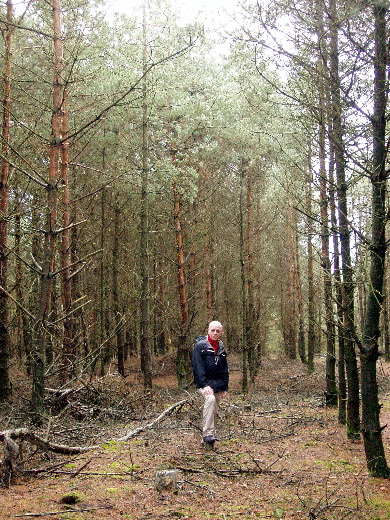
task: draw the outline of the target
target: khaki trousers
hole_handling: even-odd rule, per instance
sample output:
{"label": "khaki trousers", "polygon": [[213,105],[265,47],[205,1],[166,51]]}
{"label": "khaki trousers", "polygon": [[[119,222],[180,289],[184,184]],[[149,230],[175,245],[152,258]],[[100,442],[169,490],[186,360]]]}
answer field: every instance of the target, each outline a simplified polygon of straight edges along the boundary
{"label": "khaki trousers", "polygon": [[214,436],[215,432],[215,421],[218,411],[218,407],[221,397],[221,393],[216,393],[209,395],[204,395],[202,388],[197,391],[204,397],[203,416],[203,427],[202,429],[203,433],[203,437],[210,436]]}

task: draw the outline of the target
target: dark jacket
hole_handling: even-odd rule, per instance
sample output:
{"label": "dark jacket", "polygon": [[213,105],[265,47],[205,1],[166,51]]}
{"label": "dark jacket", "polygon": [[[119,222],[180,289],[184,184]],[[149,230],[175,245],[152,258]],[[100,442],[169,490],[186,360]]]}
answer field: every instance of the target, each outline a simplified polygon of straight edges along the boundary
{"label": "dark jacket", "polygon": [[192,356],[192,365],[194,376],[194,380],[196,388],[203,388],[209,385],[215,392],[219,392],[228,390],[229,375],[227,359],[227,354],[222,341],[220,339],[217,353],[215,353],[213,348],[207,340],[202,338],[195,344]]}

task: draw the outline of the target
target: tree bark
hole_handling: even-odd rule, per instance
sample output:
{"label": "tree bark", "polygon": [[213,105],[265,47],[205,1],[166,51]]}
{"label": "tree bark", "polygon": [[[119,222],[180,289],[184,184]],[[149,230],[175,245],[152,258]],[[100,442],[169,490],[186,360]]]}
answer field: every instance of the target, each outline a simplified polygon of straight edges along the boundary
{"label": "tree bark", "polygon": [[389,308],[389,278],[388,274],[389,270],[388,264],[389,266],[388,253],[387,255],[386,266],[385,270],[384,291],[383,318],[383,329],[384,333],[383,344],[385,359],[387,362],[390,361],[390,338],[389,319],[390,315]]}
{"label": "tree bark", "polygon": [[[140,311],[141,315],[140,346],[141,354],[141,368],[144,378],[144,388],[150,390],[152,387],[152,372],[151,349],[149,339],[149,330],[150,328],[149,317],[149,250],[149,151],[148,118],[147,89],[146,73],[142,85],[142,170],[141,195],[140,229],[141,295]],[[147,54],[148,50],[147,35],[147,4],[145,0],[143,6],[143,69],[145,74],[147,69]]]}
{"label": "tree bark", "polygon": [[207,246],[206,247],[206,253],[205,258],[206,256],[205,267],[205,282],[206,290],[205,288],[206,298],[206,308],[207,322],[210,323],[213,318],[213,308],[212,285],[213,287],[212,280],[212,266],[213,250],[212,237],[209,237]]}
{"label": "tree bark", "polygon": [[286,258],[285,258],[287,274],[287,287],[282,287],[282,291],[281,295],[282,301],[282,313],[284,341],[284,348],[286,356],[290,359],[297,359],[297,295],[295,255],[296,244],[295,229],[295,225],[293,218],[292,208],[288,207],[288,220],[286,232],[287,235],[286,240],[288,245],[286,248]]}
{"label": "tree bark", "polygon": [[353,270],[351,262],[350,241],[350,230],[348,220],[347,184],[345,176],[345,163],[344,134],[342,124],[342,114],[340,94],[338,35],[338,23],[336,1],[330,0],[330,60],[331,78],[332,128],[331,137],[334,146],[337,184],[339,232],[340,236],[343,302],[344,315],[343,327],[346,372],[347,376],[347,434],[349,438],[360,438],[360,413],[359,380],[357,361],[353,336],[355,323],[354,312],[354,289]]}
{"label": "tree bark", "polygon": [[68,379],[74,375],[74,363],[76,359],[76,353],[73,336],[74,332],[73,321],[75,317],[70,314],[72,307],[72,298],[70,272],[70,231],[69,186],[68,170],[69,154],[69,144],[67,139],[68,133],[68,90],[65,86],[64,92],[63,107],[62,130],[61,157],[62,193],[63,226],[61,255],[62,263],[62,292],[63,310],[65,317],[63,322],[64,332],[62,351],[62,369],[60,374],[61,380],[64,384]]}
{"label": "tree bark", "polygon": [[255,324],[254,280],[254,267],[253,244],[253,167],[248,163],[247,172],[247,206],[246,211],[247,217],[246,221],[247,265],[247,302],[248,304],[247,319],[248,353],[248,360],[250,376],[252,383],[254,383],[258,370],[259,365],[261,361],[259,356],[258,341],[255,340],[255,332],[254,328]]}
{"label": "tree bark", "polygon": [[321,263],[323,274],[325,317],[326,329],[326,389],[325,398],[328,406],[336,406],[338,397],[337,392],[336,369],[335,334],[335,326],[333,304],[332,277],[330,255],[330,237],[328,203],[328,194],[327,190],[328,184],[326,165],[326,108],[324,82],[326,78],[326,68],[323,61],[327,52],[323,50],[321,44],[323,31],[322,12],[321,5],[317,5],[318,9],[318,16],[321,26],[318,36],[318,44],[321,50],[318,62],[319,78],[318,84],[319,102],[319,130],[318,134],[319,144],[319,162],[320,168],[319,175],[320,197],[321,233]]}
{"label": "tree bark", "polygon": [[122,327],[122,316],[120,304],[119,287],[119,274],[118,270],[119,260],[119,255],[120,211],[119,207],[116,205],[114,209],[114,243],[112,255],[112,272],[113,282],[112,289],[113,295],[114,321],[116,332],[116,344],[118,368],[118,373],[123,377],[125,376],[124,355],[124,349]]}
{"label": "tree bark", "polygon": [[54,33],[53,39],[54,53],[53,109],[52,110],[50,155],[49,160],[49,169],[47,187],[47,209],[43,265],[41,279],[37,325],[37,334],[33,353],[32,410],[36,424],[41,424],[44,405],[45,357],[47,322],[49,317],[57,235],[56,227],[57,209],[57,183],[59,172],[61,141],[62,117],[63,83],[62,73],[63,69],[63,53],[61,27],[61,19],[60,0],[52,0],[52,10]]}
{"label": "tree bark", "polygon": [[383,283],[385,267],[386,249],[386,242],[385,231],[387,219],[386,204],[386,175],[385,166],[387,154],[386,140],[386,116],[387,94],[386,67],[388,63],[386,21],[387,9],[383,3],[375,2],[373,6],[375,29],[374,96],[374,112],[371,119],[373,131],[373,158],[371,178],[372,192],[372,216],[371,220],[372,232],[370,254],[370,272],[365,321],[361,351],[361,383],[362,405],[362,429],[367,465],[372,476],[386,478],[390,477],[390,469],[386,461],[382,438],[382,428],[380,424],[380,405],[378,399],[378,387],[376,369],[376,364],[378,357],[378,339],[380,335],[379,323],[383,296]]}
{"label": "tree bark", "polygon": [[162,257],[158,252],[156,252],[155,265],[155,285],[156,303],[154,310],[155,329],[154,334],[155,353],[158,355],[164,354],[167,350],[167,343],[164,310],[166,307],[165,303],[166,299],[164,278],[165,268]]}
{"label": "tree bark", "polygon": [[[0,196],[0,287],[7,291],[8,271],[8,225],[9,187],[10,163],[5,159],[9,154],[10,128],[11,94],[12,54],[12,49],[13,29],[12,25],[13,19],[13,6],[11,0],[7,0],[7,24],[5,30],[5,68],[3,76],[4,91],[3,108],[2,149],[2,153],[3,157],[1,167]],[[8,298],[6,293],[0,289],[0,401],[4,401],[8,399],[11,394],[11,387],[9,374],[10,340],[8,327],[9,323]]]}
{"label": "tree bark", "polygon": [[307,361],[309,374],[314,371],[314,363],[315,341],[316,337],[314,328],[315,320],[315,300],[314,277],[313,254],[313,238],[314,234],[313,225],[313,221],[311,217],[312,209],[312,191],[313,177],[311,160],[309,160],[306,184],[306,209],[308,214],[307,223],[307,265],[308,287],[308,330],[307,353]]}
{"label": "tree bark", "polygon": [[176,367],[178,383],[180,389],[188,384],[191,371],[190,369],[191,349],[187,342],[188,329],[189,325],[188,303],[186,289],[185,259],[183,234],[180,216],[181,206],[179,196],[175,185],[174,188],[174,220],[176,235],[177,261],[177,278],[179,298],[179,302],[181,313],[181,318],[180,331],[178,339]]}
{"label": "tree bark", "polygon": [[[308,360],[306,354],[306,346],[304,326],[304,320],[303,299],[301,285],[300,269],[299,260],[298,241],[297,224],[293,208],[291,208],[290,219],[291,217],[290,226],[290,234],[293,268],[294,286],[293,288],[296,295],[298,318],[298,326],[297,343],[299,356],[302,363],[306,364]],[[310,371],[314,370],[314,350],[310,366],[308,365]]]}
{"label": "tree bark", "polygon": [[242,391],[245,395],[248,391],[248,329],[247,318],[248,308],[247,283],[246,264],[245,259],[246,255],[245,244],[245,219],[244,215],[245,207],[244,197],[245,185],[245,177],[248,167],[248,161],[242,158],[240,169],[240,202],[239,206],[240,218],[240,262],[242,306],[242,316],[241,320],[242,332]]}
{"label": "tree bark", "polygon": [[338,224],[335,195],[336,187],[334,179],[334,168],[335,168],[333,139],[331,139],[329,145],[329,192],[330,214],[331,227],[333,230],[332,235],[332,239],[334,258],[333,274],[334,282],[336,306],[337,326],[335,332],[337,332],[337,344],[338,348],[337,359],[338,371],[337,369],[338,381],[338,420],[340,424],[346,424],[346,410],[347,390],[346,386],[344,336],[344,318],[340,261],[340,250],[339,237],[337,232]]}
{"label": "tree bark", "polygon": [[[106,267],[105,263],[106,259],[106,255],[104,253],[101,258],[100,267],[99,294],[99,334],[98,343],[103,346],[100,351],[100,356],[99,360],[100,364],[100,376],[104,376],[109,357],[109,332],[106,328],[106,322],[107,318],[106,307],[107,298],[106,291]],[[103,188],[101,192],[101,197],[100,206],[101,210],[100,219],[100,250],[106,252],[106,234],[107,220],[106,216],[107,196],[107,190]],[[105,150],[103,150],[103,168],[105,167]]]}

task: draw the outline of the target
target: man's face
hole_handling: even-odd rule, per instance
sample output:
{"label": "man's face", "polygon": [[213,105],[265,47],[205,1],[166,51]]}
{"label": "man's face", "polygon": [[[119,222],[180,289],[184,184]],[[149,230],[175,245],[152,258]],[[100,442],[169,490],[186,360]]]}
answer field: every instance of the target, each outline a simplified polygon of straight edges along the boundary
{"label": "man's face", "polygon": [[211,339],[215,341],[220,339],[222,335],[222,327],[220,324],[216,323],[211,323],[208,330],[208,333]]}

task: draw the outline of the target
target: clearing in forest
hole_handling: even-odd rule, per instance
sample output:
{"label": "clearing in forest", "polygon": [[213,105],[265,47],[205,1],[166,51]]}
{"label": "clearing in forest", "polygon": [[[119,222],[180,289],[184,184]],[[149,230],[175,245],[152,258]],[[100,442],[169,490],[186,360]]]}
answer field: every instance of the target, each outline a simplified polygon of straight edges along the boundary
{"label": "clearing in forest", "polygon": [[[324,405],[324,359],[316,359],[316,372],[310,375],[298,361],[264,360],[256,385],[246,397],[240,393],[240,360],[232,355],[230,364],[232,381],[228,399],[222,404],[218,432],[219,441],[214,452],[201,447],[200,421],[202,402],[193,397],[193,392],[178,392],[169,359],[158,365],[165,368],[154,378],[155,388],[153,395],[143,395],[139,372],[135,370],[124,380],[113,374],[81,386],[62,403],[49,395],[52,418],[42,431],[36,433],[52,442],[72,446],[99,446],[79,455],[59,455],[23,443],[23,471],[8,488],[3,487],[0,492],[0,519],[29,518],[72,520],[167,519],[176,518],[198,520],[213,519],[267,519],[271,518],[340,520],[345,518],[386,520],[390,518],[390,481],[374,479],[368,475],[362,441],[347,440],[345,427],[337,423],[337,410]],[[25,426],[26,415],[17,398],[25,389],[16,388],[14,405],[1,409],[1,423],[6,429]],[[382,362],[379,369],[383,425],[390,421],[390,411],[388,374],[390,365]],[[177,491],[158,491],[155,486],[156,473],[164,469],[177,470]],[[390,458],[390,431],[388,427],[383,432],[387,458]],[[163,412],[183,400],[184,404],[161,416]]]}

